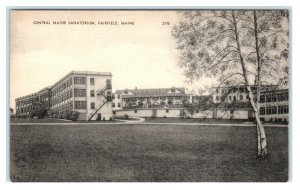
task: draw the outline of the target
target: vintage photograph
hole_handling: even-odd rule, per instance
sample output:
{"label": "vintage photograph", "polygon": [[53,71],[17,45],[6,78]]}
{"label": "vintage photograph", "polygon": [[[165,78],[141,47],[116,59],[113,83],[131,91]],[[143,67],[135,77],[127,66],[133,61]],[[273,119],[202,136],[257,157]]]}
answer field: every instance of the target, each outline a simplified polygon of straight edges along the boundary
{"label": "vintage photograph", "polygon": [[285,182],[289,180],[289,10],[281,9],[237,9],[135,10],[32,10],[12,9],[9,13],[10,123],[10,157],[10,181],[15,182]]}

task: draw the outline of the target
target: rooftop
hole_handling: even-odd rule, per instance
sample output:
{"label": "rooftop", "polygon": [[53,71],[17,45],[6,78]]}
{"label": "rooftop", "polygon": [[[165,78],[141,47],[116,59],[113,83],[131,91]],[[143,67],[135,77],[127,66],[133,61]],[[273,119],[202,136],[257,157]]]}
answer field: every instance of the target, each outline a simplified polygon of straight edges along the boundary
{"label": "rooftop", "polygon": [[[124,98],[129,97],[150,97],[167,96],[183,96],[181,95],[185,94],[185,88],[183,87],[175,88],[177,87],[174,87],[170,88],[162,88],[144,89],[132,89],[118,90],[117,89],[116,94],[121,94],[123,91],[127,90],[133,93],[133,95],[123,95]],[[180,92],[178,93],[174,93],[172,92],[170,93],[171,88],[176,90]]]}
{"label": "rooftop", "polygon": [[70,76],[75,74],[80,75],[92,75],[107,76],[112,76],[111,72],[102,72],[86,71],[72,71],[66,75],[59,80],[54,84],[50,87],[52,88],[56,85],[60,83],[60,82],[64,80]]}

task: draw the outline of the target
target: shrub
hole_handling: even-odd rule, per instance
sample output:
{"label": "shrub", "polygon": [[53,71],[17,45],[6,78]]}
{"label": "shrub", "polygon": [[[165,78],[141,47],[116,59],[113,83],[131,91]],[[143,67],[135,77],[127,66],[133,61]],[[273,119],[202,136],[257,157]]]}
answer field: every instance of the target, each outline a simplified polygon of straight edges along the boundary
{"label": "shrub", "polygon": [[79,112],[77,111],[71,111],[71,115],[70,119],[73,121],[77,121],[77,120],[79,116]]}
{"label": "shrub", "polygon": [[124,116],[125,121],[126,120],[130,119],[129,118],[129,117],[126,113]]}

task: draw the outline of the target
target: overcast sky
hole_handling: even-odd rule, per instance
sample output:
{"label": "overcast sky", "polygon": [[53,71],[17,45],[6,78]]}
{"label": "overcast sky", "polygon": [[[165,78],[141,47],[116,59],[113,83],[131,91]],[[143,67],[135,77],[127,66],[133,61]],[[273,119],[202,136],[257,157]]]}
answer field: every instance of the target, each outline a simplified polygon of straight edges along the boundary
{"label": "overcast sky", "polygon": [[[179,53],[175,48],[175,44],[171,35],[171,30],[174,24],[178,23],[178,17],[176,11],[162,11],[158,12],[148,11],[135,11],[129,12],[113,11],[15,11],[11,13],[10,69],[11,73],[10,78],[11,95],[10,104],[15,109],[15,98],[35,92],[45,87],[54,83],[72,70],[88,71],[109,72],[113,73],[113,90],[128,88],[155,88],[176,86],[181,87],[185,86],[185,79],[177,65],[178,61]],[[96,25],[78,25],[72,24],[58,25],[54,25],[52,21],[94,21]],[[107,21],[118,22],[118,25],[98,25],[98,21],[102,22]],[[122,21],[134,22],[134,25],[121,25]],[[33,24],[42,22],[36,22],[41,21],[49,22],[52,24]],[[162,22],[170,22],[170,25],[163,25]]]}

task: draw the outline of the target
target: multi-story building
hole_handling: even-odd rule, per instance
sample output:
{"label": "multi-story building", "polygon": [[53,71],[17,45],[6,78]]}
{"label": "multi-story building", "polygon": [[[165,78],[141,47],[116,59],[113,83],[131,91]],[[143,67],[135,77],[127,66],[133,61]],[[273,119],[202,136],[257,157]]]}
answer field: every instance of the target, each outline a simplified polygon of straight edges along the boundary
{"label": "multi-story building", "polygon": [[30,111],[31,111],[35,103],[37,103],[39,100],[39,95],[38,93],[34,93],[16,99],[16,114],[17,116],[26,117],[30,115]]}
{"label": "multi-story building", "polygon": [[32,104],[36,102],[42,101],[49,105],[49,109],[53,111],[60,112],[67,110],[75,110],[79,112],[79,116],[78,120],[107,120],[112,119],[112,104],[111,99],[112,91],[111,93],[112,86],[111,81],[112,77],[111,73],[98,72],[78,71],[72,71],[54,84],[50,87],[45,88],[41,90],[37,93],[16,99],[16,106],[17,112],[22,115],[29,116],[30,105],[32,108]]}
{"label": "multi-story building", "polygon": [[[246,102],[249,100],[249,96],[245,86],[241,85],[239,86],[234,86],[222,87],[218,87],[214,88],[215,90],[212,96],[213,96],[213,101],[214,103],[227,102]],[[277,85],[269,85],[267,86],[261,86],[261,91],[267,91],[276,90],[280,87]],[[252,85],[251,88],[252,93],[255,95],[256,93],[256,86]]]}
{"label": "multi-story building", "polygon": [[[215,92],[213,95],[213,101],[216,105],[213,113],[213,117],[216,118],[222,117],[225,118],[249,119],[254,117],[251,105],[249,102],[249,96],[246,90],[245,86],[231,86],[229,87],[223,87],[215,88]],[[279,89],[279,85],[269,85],[267,86],[261,86],[261,91],[259,104],[260,110],[260,118],[263,118],[265,121],[276,120],[288,121],[288,89]],[[257,100],[256,93],[256,86],[251,86],[255,101]]]}
{"label": "multi-story building", "polygon": [[288,115],[289,111],[289,105],[288,100],[289,102],[289,96],[288,89],[284,89],[280,90],[266,91],[261,92],[260,98],[260,102],[259,107],[260,117],[267,121],[273,120],[271,121],[280,120],[286,123],[289,119]]}

